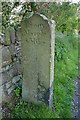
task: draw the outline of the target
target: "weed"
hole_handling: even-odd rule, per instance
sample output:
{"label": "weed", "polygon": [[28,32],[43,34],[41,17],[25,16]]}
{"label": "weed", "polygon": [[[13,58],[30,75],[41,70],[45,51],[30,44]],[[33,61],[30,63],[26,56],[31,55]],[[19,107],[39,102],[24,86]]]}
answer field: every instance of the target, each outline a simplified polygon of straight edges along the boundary
{"label": "weed", "polygon": [[[74,37],[76,36],[69,34],[67,37],[67,34],[58,34],[58,32],[56,33],[55,50],[55,57],[54,80],[53,100],[54,108],[54,113],[51,109],[50,111],[47,106],[43,105],[39,106],[40,105],[35,105],[31,103],[24,102],[24,101],[20,99],[16,104],[11,111],[10,116],[12,118],[65,118],[69,117],[68,118],[72,116],[71,109],[71,103],[73,95],[74,87],[74,80],[77,75],[77,49],[77,37]],[[15,95],[18,96],[20,95],[20,89],[19,87],[15,89]]]}

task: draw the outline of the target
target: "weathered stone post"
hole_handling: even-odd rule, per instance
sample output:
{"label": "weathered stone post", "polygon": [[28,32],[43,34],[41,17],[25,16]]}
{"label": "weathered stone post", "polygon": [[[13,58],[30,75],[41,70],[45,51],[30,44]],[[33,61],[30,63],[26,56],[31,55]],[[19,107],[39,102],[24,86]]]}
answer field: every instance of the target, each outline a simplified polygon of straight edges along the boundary
{"label": "weathered stone post", "polygon": [[42,102],[50,106],[52,106],[53,90],[54,72],[54,54],[55,30],[55,22],[52,20],[48,20],[44,15],[35,13],[37,14],[34,14],[30,17],[22,20],[21,25],[21,40],[22,58],[22,64],[23,76],[22,93],[22,98],[26,101],[36,103],[42,103]]}

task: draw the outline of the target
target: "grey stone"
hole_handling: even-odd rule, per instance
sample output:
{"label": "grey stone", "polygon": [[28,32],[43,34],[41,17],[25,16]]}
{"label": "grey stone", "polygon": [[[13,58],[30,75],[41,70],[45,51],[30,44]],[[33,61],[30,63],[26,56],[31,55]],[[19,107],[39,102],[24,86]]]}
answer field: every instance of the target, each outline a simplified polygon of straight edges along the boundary
{"label": "grey stone", "polygon": [[[15,59],[14,61],[16,61],[16,58],[19,58],[20,57],[21,49],[19,45],[14,45],[14,44],[12,44],[9,46],[9,50],[10,50],[11,55],[14,57],[13,59]],[[15,58],[15,57],[17,57]]]}
{"label": "grey stone", "polygon": [[16,56],[21,50],[19,46],[15,46],[16,52]]}
{"label": "grey stone", "polygon": [[10,39],[11,43],[13,43],[14,44],[16,39],[15,38],[15,31],[16,30],[12,29],[10,31]]}
{"label": "grey stone", "polygon": [[7,97],[4,91],[4,85],[3,85],[1,86],[0,87],[0,102],[1,104],[3,100],[4,101],[6,102],[6,99]]}
{"label": "grey stone", "polygon": [[9,70],[10,66],[11,65],[8,65],[5,67],[6,71]]}
{"label": "grey stone", "polygon": [[2,84],[2,73],[0,73],[0,87]]}
{"label": "grey stone", "polygon": [[12,86],[12,82],[10,81],[6,83],[6,87],[7,89],[11,87]]}
{"label": "grey stone", "polygon": [[9,47],[4,47],[0,50],[2,50],[2,66],[5,66],[11,63],[12,61],[10,52],[8,48]]}
{"label": "grey stone", "polygon": [[2,86],[0,86],[0,103],[2,103],[2,90],[3,92]]}
{"label": "grey stone", "polygon": [[17,53],[17,51],[14,44],[11,44],[9,47],[10,52],[12,56],[15,56]]}
{"label": "grey stone", "polygon": [[3,44],[5,43],[4,34],[2,33],[0,33],[0,43]]}
{"label": "grey stone", "polygon": [[36,103],[41,103],[43,102],[50,106],[52,106],[52,101],[53,95],[52,97],[53,92],[53,88],[54,72],[54,48],[55,30],[55,22],[52,20],[49,21],[46,17],[40,14],[34,14],[29,18],[23,19],[21,23],[21,44],[22,60],[21,58],[22,66],[23,75],[22,92],[22,96],[24,100]]}
{"label": "grey stone", "polygon": [[8,72],[12,79],[15,75],[16,77],[18,74],[17,62],[15,62],[17,61],[13,62],[11,67]]}
{"label": "grey stone", "polygon": [[0,86],[5,83],[11,80],[11,76],[10,76],[8,71],[4,71],[6,72],[0,73]]}
{"label": "grey stone", "polygon": [[16,32],[16,41],[20,46],[21,39],[20,28],[18,28]]}
{"label": "grey stone", "polygon": [[18,76],[13,77],[12,82],[13,84],[17,83],[20,79],[20,78],[19,74]]}
{"label": "grey stone", "polygon": [[9,70],[11,68],[11,64],[10,64],[8,65],[7,65],[3,67],[0,69],[0,73],[2,73]]}
{"label": "grey stone", "polygon": [[16,39],[16,43],[19,42],[19,33],[18,29],[16,29],[15,34]]}
{"label": "grey stone", "polygon": [[2,71],[2,46],[0,44],[0,74]]}
{"label": "grey stone", "polygon": [[5,67],[1,68],[3,67],[0,68],[0,73],[1,73],[5,71]]}
{"label": "grey stone", "polygon": [[12,86],[7,90],[8,94],[9,96],[15,88],[15,86]]}
{"label": "grey stone", "polygon": [[21,64],[18,60],[16,63],[16,64],[19,76],[20,75],[22,74],[22,69]]}

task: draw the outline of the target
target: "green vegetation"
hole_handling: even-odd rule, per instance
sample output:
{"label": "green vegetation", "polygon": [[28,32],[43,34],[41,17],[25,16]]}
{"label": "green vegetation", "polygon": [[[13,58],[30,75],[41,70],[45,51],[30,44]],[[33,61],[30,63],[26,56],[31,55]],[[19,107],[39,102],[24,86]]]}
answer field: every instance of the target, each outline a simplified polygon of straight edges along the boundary
{"label": "green vegetation", "polygon": [[47,7],[41,7],[40,11],[38,12],[45,14],[48,18],[53,19],[55,20],[56,24],[56,29],[59,31],[66,32],[64,31],[70,32],[74,32],[74,29],[77,29],[78,20],[77,19],[77,9],[78,5],[76,4],[72,4],[69,2],[64,2],[61,4],[62,3],[58,3],[54,2],[56,3],[51,4],[53,3],[47,3],[49,4],[45,6]]}
{"label": "green vegetation", "polygon": [[78,47],[77,41],[77,37],[74,36],[76,35],[72,35],[70,34],[69,36],[65,35],[59,35],[57,36],[56,34],[56,42],[55,59],[55,73],[54,90],[54,98],[55,110],[59,115],[61,117],[71,117],[71,103],[73,95],[74,85],[74,81],[77,74],[77,60],[78,56],[77,49],[78,51],[77,47]]}
{"label": "green vegetation", "polygon": [[75,3],[73,4],[69,2],[56,3],[56,2],[53,3],[49,2],[51,3],[45,2],[47,3],[43,2],[42,3],[26,2],[23,3],[17,2],[12,3],[8,2],[3,2],[2,5],[2,20],[3,30],[5,30],[5,28],[14,26],[15,27],[20,25],[20,21],[21,21],[23,17],[28,16],[32,13],[30,12],[35,12],[33,11],[40,13],[45,14],[48,18],[53,19],[56,21],[56,29],[59,31],[66,32],[64,31],[70,32],[74,32],[75,28],[76,30],[78,26],[78,22],[77,17],[79,16],[77,12],[77,9],[79,9],[79,5]]}
{"label": "green vegetation", "polygon": [[[39,8],[37,11],[44,14],[49,18],[51,18],[55,20],[56,22],[56,30],[55,49],[55,60],[54,71],[55,69],[54,76],[54,88],[53,93],[54,93],[53,97],[53,101],[54,111],[50,110],[49,109],[49,108],[44,105],[35,105],[31,103],[24,102],[21,98],[19,100],[20,89],[18,88],[16,88],[15,93],[16,98],[14,106],[12,105],[14,104],[9,104],[8,106],[10,110],[10,111],[8,114],[9,117],[13,118],[17,117],[18,118],[65,118],[63,117],[68,118],[72,116],[71,109],[71,103],[73,96],[74,86],[74,82],[75,78],[77,75],[77,64],[78,52],[77,54],[78,48],[78,40],[74,32],[75,29],[77,29],[77,14],[76,16],[77,5],[75,4],[65,3],[59,4],[55,3],[51,4],[53,3],[48,4],[39,4],[37,5]],[[23,7],[22,13],[24,13],[23,11],[25,10],[27,14],[27,10],[28,6],[29,8],[31,11],[34,8],[35,4],[31,3],[33,4],[24,4]],[[19,3],[16,3],[13,8],[19,5]],[[5,19],[3,19],[4,24],[3,25],[5,28]],[[5,10],[4,8],[3,15],[4,17]],[[8,20],[10,14],[8,12]],[[30,8],[30,7],[34,7],[33,8]],[[11,7],[10,9],[12,9]],[[18,96],[18,100],[17,98]]]}
{"label": "green vegetation", "polygon": [[[53,95],[54,112],[53,110],[49,110],[49,108],[44,105],[35,105],[31,103],[24,102],[21,98],[15,101],[14,107],[12,104],[8,106],[11,111],[12,112],[8,113],[9,117],[14,118],[47,118],[68,118],[72,116],[71,109],[71,102],[73,97],[74,85],[74,81],[77,74],[77,49],[78,45],[77,42],[77,38],[73,33],[71,36],[71,34],[67,36],[66,32],[65,34],[64,34],[56,32],[55,53],[55,69],[54,86],[54,92],[53,90],[54,96]],[[19,88],[16,88],[15,93],[17,97],[16,96],[16,100],[18,96],[19,98],[20,90]]]}
{"label": "green vegetation", "polygon": [[20,96],[21,92],[21,87],[20,86],[16,86],[15,90],[14,91],[15,96],[18,97]]}

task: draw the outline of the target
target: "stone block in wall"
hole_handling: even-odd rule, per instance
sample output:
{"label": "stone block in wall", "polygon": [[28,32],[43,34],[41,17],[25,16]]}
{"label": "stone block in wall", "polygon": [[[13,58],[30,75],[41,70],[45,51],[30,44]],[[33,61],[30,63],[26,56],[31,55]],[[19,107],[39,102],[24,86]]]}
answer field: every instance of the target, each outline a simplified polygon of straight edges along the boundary
{"label": "stone block in wall", "polygon": [[8,71],[4,71],[6,72],[0,73],[0,86],[11,80],[11,77],[13,76],[10,76]]}
{"label": "stone block in wall", "polygon": [[9,102],[12,97],[12,93],[11,95],[13,88],[14,87],[10,87],[7,91],[6,93],[5,90],[6,92],[5,87],[4,85],[2,86],[0,86],[0,104],[3,102]]}
{"label": "stone block in wall", "polygon": [[[17,61],[15,60],[14,59],[20,59],[21,55],[21,50],[19,46],[12,44],[9,46],[9,49],[11,54],[14,58],[13,59],[14,61]],[[17,58],[15,58],[15,57],[16,57]]]}
{"label": "stone block in wall", "polygon": [[12,83],[15,84],[18,82],[19,82],[21,76],[19,75],[14,77],[13,76]]}
{"label": "stone block in wall", "polygon": [[2,45],[0,45],[0,72],[2,72]]}
{"label": "stone block in wall", "polygon": [[6,83],[6,89],[10,88],[12,85],[12,81],[10,81]]}
{"label": "stone block in wall", "polygon": [[[12,79],[9,81],[8,81],[2,85],[0,85],[0,104],[3,100],[4,102],[7,98],[8,101],[8,97],[13,96],[10,94],[14,92],[13,91],[15,88],[16,83],[19,82],[20,78],[20,76],[14,76],[16,77],[12,77],[14,78]],[[13,83],[12,84],[12,82],[13,82]]]}
{"label": "stone block in wall", "polygon": [[2,112],[2,104],[0,104],[0,120],[2,120],[3,117]]}
{"label": "stone block in wall", "polygon": [[0,72],[1,73],[2,73],[9,70],[11,68],[12,64],[8,64],[10,65],[7,65],[3,67],[1,67]]}
{"label": "stone block in wall", "polygon": [[4,68],[3,73],[0,73],[0,85],[2,80],[2,84],[4,84],[6,82],[11,80],[14,76],[19,76],[17,75],[21,74],[21,66],[19,62],[17,61],[13,63],[8,66],[4,67],[2,68]]}
{"label": "stone block in wall", "polygon": [[13,29],[11,29],[10,34],[10,39],[11,43],[13,43],[14,45],[15,41],[15,30]]}
{"label": "stone block in wall", "polygon": [[20,28],[18,28],[15,33],[16,33],[16,43],[20,42],[21,40]]}
{"label": "stone block in wall", "polygon": [[21,61],[22,55],[21,57],[21,53],[20,51],[17,55],[18,60]]}
{"label": "stone block in wall", "polygon": [[13,78],[13,77],[18,75],[17,63],[15,62],[13,63],[12,64],[12,65],[8,72],[11,77]]}
{"label": "stone block in wall", "polygon": [[22,70],[21,65],[19,61],[15,61],[12,65],[12,66],[9,71],[9,73],[13,76],[18,76],[16,75],[22,74]]}
{"label": "stone block in wall", "polygon": [[2,101],[6,101],[8,96],[7,97],[4,91],[4,85],[3,85],[1,86],[0,87],[0,103],[2,103]]}
{"label": "stone block in wall", "polygon": [[18,60],[16,63],[16,64],[18,72],[18,74],[22,74],[22,69],[21,64]]}
{"label": "stone block in wall", "polygon": [[9,47],[10,52],[12,56],[15,56],[17,53],[17,51],[14,44],[11,44]]}
{"label": "stone block in wall", "polygon": [[0,87],[2,84],[2,74],[0,72]]}
{"label": "stone block in wall", "polygon": [[0,33],[0,43],[3,44],[5,43],[4,34],[2,33]]}
{"label": "stone block in wall", "polygon": [[7,90],[8,94],[9,96],[15,88],[15,86],[12,86]]}
{"label": "stone block in wall", "polygon": [[2,86],[0,86],[0,104],[2,101]]}
{"label": "stone block in wall", "polygon": [[21,48],[20,48],[18,44],[18,46],[16,45],[15,47],[17,51],[17,55],[20,51],[21,53]]}
{"label": "stone block in wall", "polygon": [[12,61],[10,52],[8,48],[9,47],[2,47],[1,52],[2,50],[2,66],[5,66],[11,63]]}

